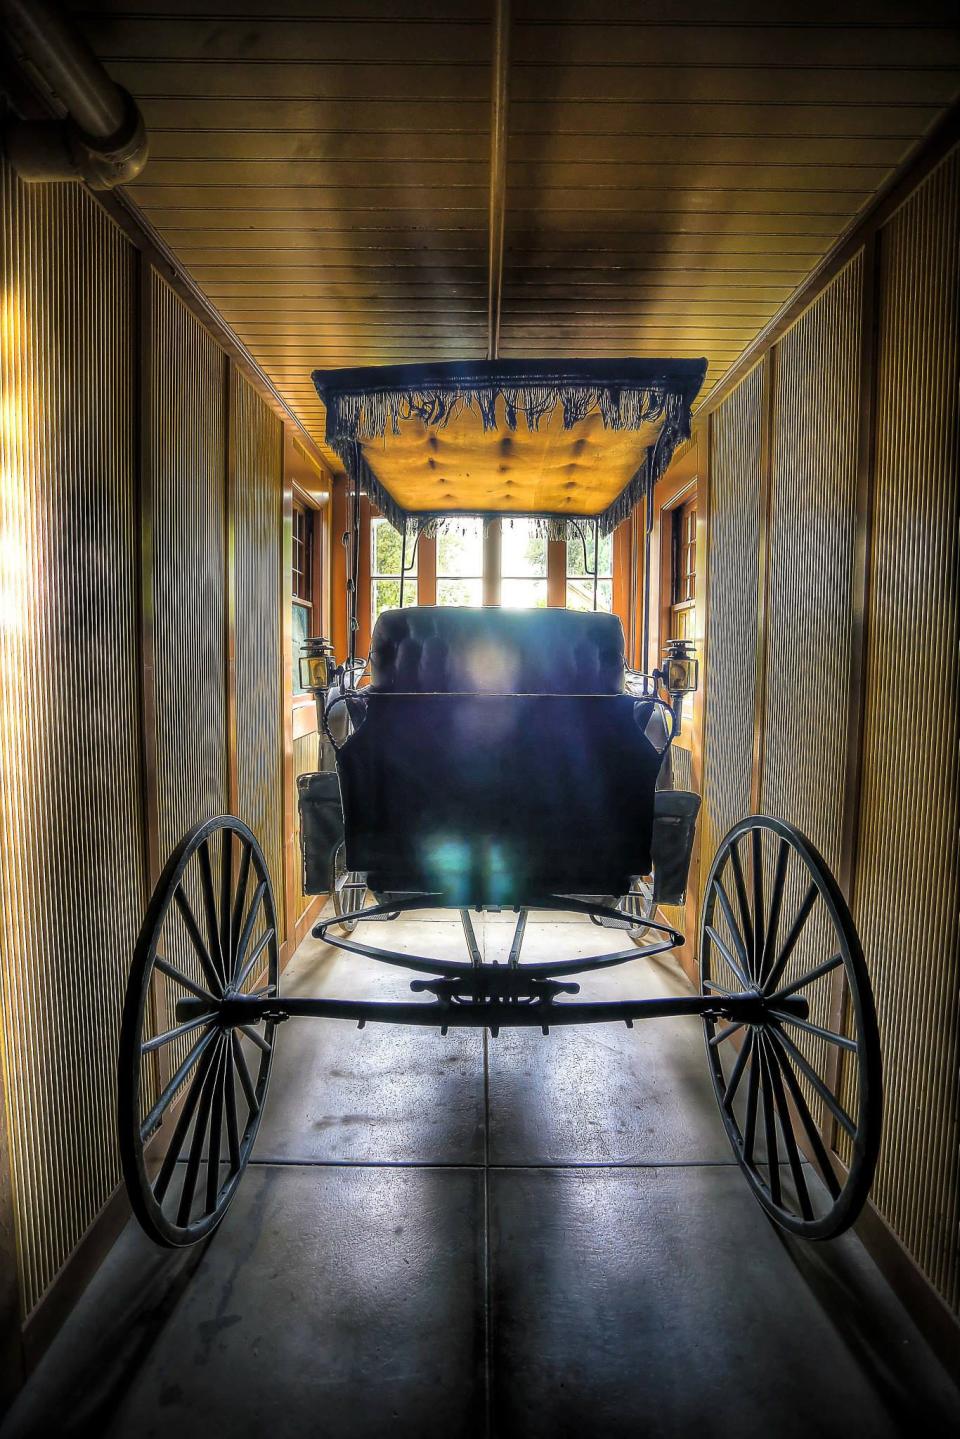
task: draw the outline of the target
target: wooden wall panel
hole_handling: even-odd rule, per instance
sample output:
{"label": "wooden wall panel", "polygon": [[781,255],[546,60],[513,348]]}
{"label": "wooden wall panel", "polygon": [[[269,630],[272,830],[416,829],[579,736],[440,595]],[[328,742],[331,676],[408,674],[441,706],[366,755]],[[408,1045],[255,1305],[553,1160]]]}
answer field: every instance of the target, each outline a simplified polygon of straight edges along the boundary
{"label": "wooden wall panel", "polygon": [[819,848],[834,871],[839,867],[846,747],[846,695],[851,659],[851,593],[856,499],[862,258],[858,254],[777,346],[774,388],[763,731],[762,811],[796,824]]}
{"label": "wooden wall panel", "polygon": [[156,747],[161,863],[193,824],[228,810],[226,739],[225,564],[226,424],[225,361],[222,351],[167,285],[154,274],[151,297],[153,309],[151,452],[153,484],[153,577],[157,724]]}
{"label": "wooden wall panel", "polygon": [[[303,774],[314,772],[319,768],[320,733],[315,731],[298,737],[293,742],[293,766],[295,778]],[[293,861],[296,867],[296,881],[294,891],[296,898],[296,911],[298,919],[314,901],[312,896],[305,896],[302,887],[302,869],[300,849],[300,824],[299,805],[294,805],[295,839]]]}
{"label": "wooden wall panel", "polygon": [[0,452],[2,735],[0,762],[0,965],[3,991],[3,1067],[23,1314],[33,1309],[107,1200],[120,1177],[114,1135],[116,1053],[122,993],[144,903],[138,692],[137,605],[136,258],[133,249],[91,198],[76,186],[22,188],[4,168],[1,172],[2,397]]}
{"label": "wooden wall panel", "polygon": [[712,454],[709,499],[710,550],[708,584],[708,632],[705,646],[704,765],[701,841],[701,875],[704,882],[718,844],[728,829],[750,811],[758,608],[758,581],[763,415],[765,401],[764,370],[757,366],[710,418]]}
{"label": "wooden wall panel", "polygon": [[233,456],[230,499],[235,551],[236,631],[236,737],[239,816],[252,828],[264,850],[277,898],[278,921],[283,929],[283,864],[282,769],[283,743],[281,624],[282,588],[282,425],[244,378],[233,371],[231,383],[231,441]]}
{"label": "wooden wall panel", "polygon": [[958,314],[960,310],[960,154],[955,150],[881,231],[876,448],[861,814],[854,912],[868,954],[878,1005],[886,1071],[885,1133],[874,1197],[882,1214],[951,1307],[960,1305],[958,1166],[958,946],[957,620]]}

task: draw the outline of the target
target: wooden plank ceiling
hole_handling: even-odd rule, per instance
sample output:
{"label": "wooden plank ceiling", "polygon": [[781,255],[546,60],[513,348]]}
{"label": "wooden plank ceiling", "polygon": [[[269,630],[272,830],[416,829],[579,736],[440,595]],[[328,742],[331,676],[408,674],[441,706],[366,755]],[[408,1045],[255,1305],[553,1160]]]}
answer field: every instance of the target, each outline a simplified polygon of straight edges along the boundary
{"label": "wooden plank ceiling", "polygon": [[[500,346],[501,356],[709,356],[707,393],[954,99],[960,86],[960,43],[954,0],[791,0],[677,0],[514,0],[510,48],[505,245]],[[324,414],[308,379],[312,367],[486,356],[493,0],[234,0],[74,0],[72,8],[96,51],[141,104],[151,138],[151,159],[131,195],[262,366],[308,430],[322,443]]]}

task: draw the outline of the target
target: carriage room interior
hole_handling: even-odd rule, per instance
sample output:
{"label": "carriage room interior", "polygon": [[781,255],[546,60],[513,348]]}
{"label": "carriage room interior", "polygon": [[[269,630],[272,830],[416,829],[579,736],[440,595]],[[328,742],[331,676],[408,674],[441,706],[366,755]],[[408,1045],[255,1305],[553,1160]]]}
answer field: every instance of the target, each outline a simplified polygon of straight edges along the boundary
{"label": "carriage room interior", "polygon": [[[3,706],[0,754],[0,1377],[7,1435],[551,1436],[954,1435],[960,1432],[960,1202],[958,1198],[957,485],[960,360],[960,27],[948,1],[462,0],[1,0],[0,643]],[[669,693],[679,728],[657,785],[700,798],[685,885],[606,901],[641,923],[612,932],[583,911],[524,910],[523,961],[556,964],[675,930],[673,949],[583,976],[581,1002],[655,1001],[665,1019],[575,1027],[473,1025],[364,1024],[365,1004],[411,1001],[409,974],[332,944],[376,896],[339,850],[310,884],[299,798],[311,775],[341,802],[303,641],[340,666],[425,608],[558,612],[593,628],[620,619],[627,671],[650,673],[681,640],[700,662],[696,688]],[[344,446],[311,375],[345,368],[471,362],[555,370],[703,360],[707,371],[669,464],[608,524],[593,496],[624,459],[603,419],[604,464],[566,461],[574,525],[555,521],[554,502],[510,511],[537,426],[499,424],[496,479],[466,458],[461,482],[476,484],[456,521],[407,530],[393,503],[437,507],[437,465],[456,423],[420,445],[392,433]],[[214,851],[231,884],[250,834],[281,998],[351,996],[354,1021],[297,1018],[260,1029],[202,1015],[204,985],[177,1000],[185,1029],[220,1026],[202,1084],[155,1065],[170,1102],[139,1170],[196,1186],[207,1122],[243,1179],[219,1226],[166,1249],[142,1232],[122,1134],[131,1085],[159,1048],[124,1069],[123,1004],[150,900],[183,836],[221,815],[242,822]],[[724,836],[749,815],[796,828],[815,848],[861,945],[876,1010],[884,1088],[851,1085],[858,1001],[830,988],[837,1062],[811,1078],[808,1018],[797,1081],[782,1040],[734,1037],[776,1156],[759,1179],[730,1115],[737,1079],[712,1067],[726,1037],[701,1019]],[[514,898],[501,909],[435,907],[356,925],[352,940],[508,970],[518,915]],[[866,1104],[881,1138],[869,1195],[852,1228],[818,1242],[770,1217],[771,1190],[852,1183]],[[536,753],[503,808],[580,814],[598,778],[585,761],[544,768]],[[407,772],[410,814],[436,802],[451,737],[439,729],[379,756]],[[236,1093],[247,1043],[277,1052],[255,1147],[238,1159]],[[559,840],[581,856],[604,847],[602,819]]]}

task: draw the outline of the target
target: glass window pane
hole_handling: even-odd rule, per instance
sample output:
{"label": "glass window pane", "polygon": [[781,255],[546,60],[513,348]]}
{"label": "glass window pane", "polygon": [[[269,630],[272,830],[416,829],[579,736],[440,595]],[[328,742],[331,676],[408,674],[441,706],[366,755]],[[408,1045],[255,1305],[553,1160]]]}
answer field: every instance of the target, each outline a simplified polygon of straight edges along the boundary
{"label": "glass window pane", "polygon": [[547,577],[547,541],[545,535],[537,533],[535,522],[527,520],[503,520],[501,538],[501,575],[509,578],[532,577]]}
{"label": "glass window pane", "polygon": [[481,579],[461,578],[445,578],[437,580],[437,604],[443,606],[462,606],[481,607],[483,600],[483,583]]}
{"label": "glass window pane", "polygon": [[608,577],[612,576],[612,566],[613,534],[600,537],[599,554],[599,564],[598,571],[600,575]]}
{"label": "glass window pane", "polygon": [[437,539],[437,577],[480,577],[483,572],[483,521],[478,519],[456,521],[456,529],[442,529]]}
{"label": "glass window pane", "polygon": [[501,606],[505,608],[545,608],[547,604],[547,587],[545,579],[523,579],[503,578],[501,584]]}
{"label": "glass window pane", "polygon": [[306,692],[300,683],[300,658],[303,653],[303,644],[310,634],[310,620],[311,610],[295,602],[292,606],[292,642],[293,664],[293,691],[295,695],[302,694]]}
{"label": "glass window pane", "polygon": [[[566,592],[566,608],[585,612],[593,610],[593,577],[579,578],[568,578]],[[612,610],[612,582],[608,580],[599,580],[597,587],[597,609],[609,612]]]}
{"label": "glass window pane", "polygon": [[[371,570],[374,575],[399,575],[403,542],[400,533],[384,518],[376,518],[372,521],[371,534]],[[413,552],[413,539],[408,537],[407,546],[407,575],[416,574],[416,564]]]}

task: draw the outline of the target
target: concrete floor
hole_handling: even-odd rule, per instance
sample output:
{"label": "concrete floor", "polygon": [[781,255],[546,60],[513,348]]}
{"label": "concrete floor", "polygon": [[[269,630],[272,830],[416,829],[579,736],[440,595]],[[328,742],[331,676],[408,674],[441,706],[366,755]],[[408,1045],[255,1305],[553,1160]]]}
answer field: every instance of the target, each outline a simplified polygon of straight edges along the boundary
{"label": "concrete floor", "polygon": [[[731,1158],[708,1080],[699,1025],[691,1020],[656,1020],[643,1025],[482,1036],[291,1020],[282,1030],[266,1113],[254,1156],[228,1217],[209,1243],[189,1252],[159,1251],[130,1224],[7,1419],[3,1438],[57,1434],[212,1439],[272,1434],[343,1439],[576,1436],[833,1436],[956,1435],[960,1430],[960,1397],[855,1237],[813,1247],[781,1235],[768,1223]],[[408,976],[306,941],[284,976],[287,992],[409,997]],[[584,998],[683,991],[686,982],[674,964],[642,961],[583,981]],[[440,913],[366,932],[391,946],[464,957],[459,923]],[[529,925],[524,958],[597,951],[612,937],[589,925],[547,918]],[[511,917],[488,916],[476,926],[485,957],[506,959]]]}

